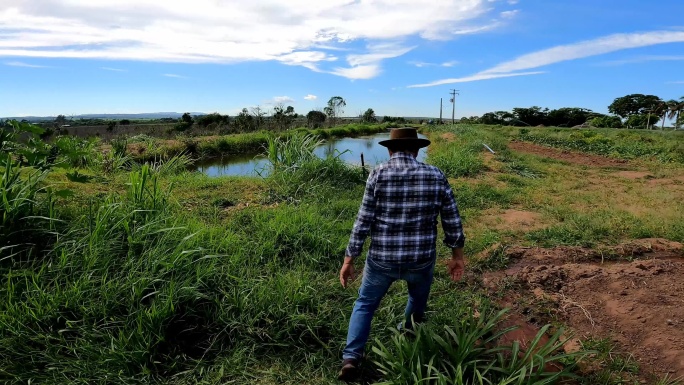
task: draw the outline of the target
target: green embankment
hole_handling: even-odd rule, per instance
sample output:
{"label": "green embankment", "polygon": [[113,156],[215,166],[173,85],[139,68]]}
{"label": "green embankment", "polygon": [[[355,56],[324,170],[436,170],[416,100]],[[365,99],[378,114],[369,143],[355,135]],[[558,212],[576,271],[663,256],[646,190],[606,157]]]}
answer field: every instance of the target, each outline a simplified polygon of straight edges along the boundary
{"label": "green embankment", "polygon": [[352,124],[338,127],[314,129],[300,128],[277,132],[262,131],[249,133],[218,136],[201,137],[181,136],[174,140],[156,140],[152,138],[142,141],[138,141],[131,154],[136,161],[149,161],[161,159],[167,159],[179,154],[184,153],[199,157],[206,158],[256,153],[264,150],[269,138],[276,137],[287,138],[298,135],[313,135],[323,139],[367,135],[385,132],[398,125],[390,123],[383,124]]}

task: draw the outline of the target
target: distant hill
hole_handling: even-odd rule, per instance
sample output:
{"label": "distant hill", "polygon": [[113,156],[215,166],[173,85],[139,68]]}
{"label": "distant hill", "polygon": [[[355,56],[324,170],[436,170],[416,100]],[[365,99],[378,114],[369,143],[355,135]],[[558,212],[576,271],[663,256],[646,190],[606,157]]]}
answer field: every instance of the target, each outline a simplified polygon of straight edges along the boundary
{"label": "distant hill", "polygon": [[[154,112],[152,113],[124,114],[89,114],[73,115],[73,120],[80,119],[104,119],[108,120],[131,119],[143,119],[180,118],[184,113],[172,112]],[[10,119],[34,121],[39,121],[54,120],[57,116],[25,116],[21,117],[6,117],[2,119]],[[200,112],[190,112],[191,115],[206,115],[206,113]],[[72,116],[68,115],[66,120],[70,120]]]}

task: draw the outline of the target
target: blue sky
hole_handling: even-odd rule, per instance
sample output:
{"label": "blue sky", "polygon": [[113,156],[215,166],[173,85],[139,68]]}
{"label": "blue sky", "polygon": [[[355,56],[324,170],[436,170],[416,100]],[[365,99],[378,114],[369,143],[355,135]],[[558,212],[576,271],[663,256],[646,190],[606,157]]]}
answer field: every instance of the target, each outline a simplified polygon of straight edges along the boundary
{"label": "blue sky", "polygon": [[613,99],[630,93],[649,93],[668,99],[684,97],[684,0],[639,0],[307,0],[253,0],[249,2],[205,0],[181,1],[137,0],[0,0],[0,116],[188,111],[236,114],[241,108],[259,106],[267,110],[279,103],[294,106],[299,113],[323,107],[330,96],[339,95],[348,100],[344,115],[356,115],[370,107],[379,115],[408,116],[438,116],[440,96],[444,98],[445,116],[450,115],[449,89],[459,89],[455,114],[460,117],[535,105],[553,108],[576,105],[604,113]]}

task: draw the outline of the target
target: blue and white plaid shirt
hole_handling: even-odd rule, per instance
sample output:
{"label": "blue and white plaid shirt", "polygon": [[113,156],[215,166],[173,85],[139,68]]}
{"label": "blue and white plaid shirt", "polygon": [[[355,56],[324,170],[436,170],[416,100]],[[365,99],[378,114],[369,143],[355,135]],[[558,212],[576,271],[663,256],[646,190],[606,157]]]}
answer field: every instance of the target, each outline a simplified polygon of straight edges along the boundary
{"label": "blue and white plaid shirt", "polygon": [[445,175],[436,167],[418,162],[411,154],[398,152],[392,155],[389,161],[378,166],[370,173],[366,186],[364,197],[355,222],[346,252],[347,256],[356,257],[361,254],[366,237],[370,234],[372,239],[367,257],[377,261],[394,263],[417,262],[427,262],[436,259],[437,216],[440,215],[445,237],[444,242],[449,248],[463,248],[465,240],[460,217],[453,193]]}

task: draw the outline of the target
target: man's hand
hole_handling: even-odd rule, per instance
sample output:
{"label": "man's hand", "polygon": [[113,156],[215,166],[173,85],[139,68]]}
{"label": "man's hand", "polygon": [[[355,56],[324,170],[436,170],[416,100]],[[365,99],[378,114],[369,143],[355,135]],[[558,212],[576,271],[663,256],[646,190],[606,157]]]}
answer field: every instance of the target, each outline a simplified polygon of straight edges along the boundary
{"label": "man's hand", "polygon": [[452,257],[447,263],[447,267],[449,275],[452,281],[456,282],[461,279],[464,273],[465,268],[465,264],[463,252],[462,247],[457,249],[453,249]]}
{"label": "man's hand", "polygon": [[343,265],[340,271],[340,282],[344,288],[347,288],[348,283],[354,280],[356,277],[355,271],[353,263],[353,259],[350,257],[345,257]]}

